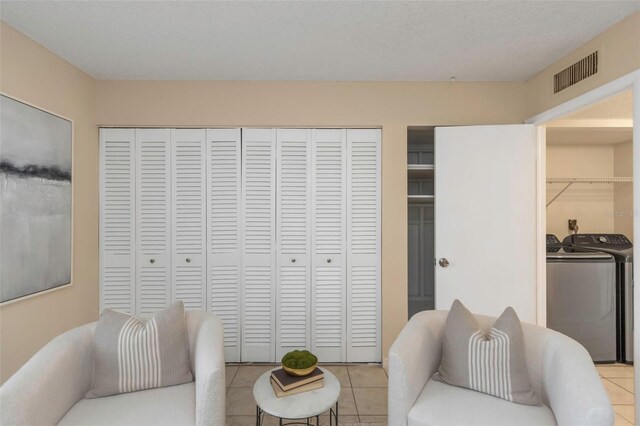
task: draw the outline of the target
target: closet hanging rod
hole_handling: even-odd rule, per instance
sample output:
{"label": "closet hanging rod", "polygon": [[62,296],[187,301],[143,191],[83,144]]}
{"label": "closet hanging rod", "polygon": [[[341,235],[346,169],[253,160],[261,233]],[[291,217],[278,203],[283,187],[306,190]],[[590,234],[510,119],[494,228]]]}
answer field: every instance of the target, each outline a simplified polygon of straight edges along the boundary
{"label": "closet hanging rod", "polygon": [[633,177],[591,177],[589,178],[547,178],[546,180],[548,184],[557,183],[567,183],[567,185],[554,196],[546,205],[547,208],[551,204],[567,190],[572,184],[577,183],[616,183],[633,182]]}

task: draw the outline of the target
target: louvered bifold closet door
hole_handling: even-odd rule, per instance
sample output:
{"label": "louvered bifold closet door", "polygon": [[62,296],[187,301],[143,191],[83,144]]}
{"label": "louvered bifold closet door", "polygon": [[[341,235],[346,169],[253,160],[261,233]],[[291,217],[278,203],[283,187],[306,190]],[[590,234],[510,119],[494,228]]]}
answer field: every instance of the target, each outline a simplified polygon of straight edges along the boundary
{"label": "louvered bifold closet door", "polygon": [[312,339],[311,350],[322,360],[328,362],[344,362],[346,358],[346,227],[346,129],[313,129],[312,134],[312,250],[312,283],[311,287],[312,301]]}
{"label": "louvered bifold closet door", "polygon": [[137,298],[137,313],[148,313],[160,311],[168,305],[170,298],[170,285],[171,269],[170,265],[171,241],[171,198],[170,129],[136,129],[136,191],[137,275],[136,280]]}
{"label": "louvered bifold closet door", "polygon": [[311,151],[311,129],[277,129],[277,200],[276,239],[277,243],[276,274],[276,359],[281,359],[283,355],[292,350],[310,348],[310,267],[311,261],[310,250],[311,224],[310,211],[311,193],[310,189]]}
{"label": "louvered bifold closet door", "polygon": [[100,129],[100,158],[101,162],[100,185],[101,194],[100,229],[100,309],[111,308],[130,313],[135,313],[135,153],[135,129]]}
{"label": "louvered bifold closet door", "polygon": [[276,129],[242,129],[242,239],[243,243],[242,262],[243,301],[242,306],[242,361],[267,362],[275,360],[275,305],[274,294],[275,290],[276,248],[275,240],[276,160]]}
{"label": "louvered bifold closet door", "polygon": [[171,129],[172,185],[172,263],[172,301],[182,300],[186,309],[206,310],[207,303],[206,272],[206,184],[205,129]]}
{"label": "louvered bifold closet door", "polygon": [[347,362],[381,362],[380,333],[380,173],[380,145],[381,133],[379,129],[348,129],[347,134],[348,179],[347,192],[347,352]]}
{"label": "louvered bifold closet door", "polygon": [[239,362],[241,345],[241,313],[240,308],[242,303],[241,286],[241,186],[242,182],[241,169],[241,129],[208,129],[206,135],[207,181],[207,211],[208,233],[207,243],[208,295],[208,310],[220,318],[223,324],[224,331],[225,361],[230,362]]}

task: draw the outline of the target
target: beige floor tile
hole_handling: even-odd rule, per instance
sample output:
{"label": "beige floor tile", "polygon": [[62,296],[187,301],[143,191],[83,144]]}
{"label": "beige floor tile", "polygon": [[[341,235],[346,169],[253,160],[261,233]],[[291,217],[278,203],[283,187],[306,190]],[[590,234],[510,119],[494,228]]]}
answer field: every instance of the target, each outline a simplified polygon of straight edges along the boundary
{"label": "beige floor tile", "polygon": [[255,415],[256,409],[256,404],[253,395],[253,388],[237,388],[231,387],[227,393],[226,398],[226,414],[229,416],[248,416]]}
{"label": "beige floor tile", "polygon": [[616,413],[620,415],[630,422],[634,423],[635,421],[634,405],[613,405],[614,409]]}
{"label": "beige floor tile", "polygon": [[387,425],[388,423],[388,417],[386,416],[374,416],[362,415],[358,417],[360,417],[360,421],[361,425]]}
{"label": "beige floor tile", "polygon": [[626,366],[618,364],[613,365],[596,365],[599,374],[603,377],[608,378],[633,378],[634,373]]}
{"label": "beige floor tile", "polygon": [[226,426],[255,426],[256,422],[255,416],[226,416]]}
{"label": "beige floor tile", "polygon": [[[359,424],[359,417],[356,415],[339,415],[338,421],[340,426],[345,426],[349,425],[353,426]],[[320,426],[329,426],[330,423],[328,415],[321,415],[320,418]],[[335,423],[332,424],[335,426]]]}
{"label": "beige floor tile", "polygon": [[617,385],[606,379],[602,379],[602,382],[610,398],[612,404],[617,404],[630,405],[634,404],[634,395],[621,387]]}
{"label": "beige floor tile", "polygon": [[321,364],[321,368],[329,371],[333,373],[338,379],[342,388],[350,388],[351,384],[350,380],[347,366],[322,366]]}
{"label": "beige floor tile", "polygon": [[379,366],[348,366],[351,383],[353,387],[387,387],[388,382],[387,377],[383,369]]}
{"label": "beige floor tile", "polygon": [[246,366],[240,366],[234,377],[233,381],[231,383],[231,387],[253,387],[257,379],[266,372],[276,367],[272,365],[248,365]]}
{"label": "beige floor tile", "polygon": [[339,405],[339,415],[357,415],[358,413],[356,406],[355,400],[351,388],[341,388],[340,396],[338,401]]}
{"label": "beige floor tile", "polygon": [[225,375],[226,387],[229,387],[235,375],[239,368],[238,366],[226,366],[225,369]]}
{"label": "beige floor tile", "polygon": [[630,422],[620,415],[616,413],[615,416],[614,422],[614,426],[633,426],[633,423]]}
{"label": "beige floor tile", "polygon": [[356,405],[359,415],[387,415],[387,388],[353,388]]}
{"label": "beige floor tile", "polygon": [[626,390],[632,393],[634,393],[634,379],[632,378],[610,378],[606,379],[620,386]]}
{"label": "beige floor tile", "polygon": [[[252,416],[227,416],[227,426],[255,426],[256,422],[255,414]],[[279,424],[278,419],[267,414],[264,414],[262,421],[262,425],[267,426],[278,426]]]}

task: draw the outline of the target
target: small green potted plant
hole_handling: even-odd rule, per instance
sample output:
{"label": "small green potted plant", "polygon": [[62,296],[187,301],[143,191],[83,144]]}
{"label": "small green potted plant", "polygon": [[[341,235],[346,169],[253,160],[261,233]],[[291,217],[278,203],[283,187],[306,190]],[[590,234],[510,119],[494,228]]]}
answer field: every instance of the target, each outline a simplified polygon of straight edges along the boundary
{"label": "small green potted plant", "polygon": [[296,376],[305,376],[312,373],[317,366],[318,358],[307,350],[294,350],[284,355],[281,361],[284,369],[288,374]]}

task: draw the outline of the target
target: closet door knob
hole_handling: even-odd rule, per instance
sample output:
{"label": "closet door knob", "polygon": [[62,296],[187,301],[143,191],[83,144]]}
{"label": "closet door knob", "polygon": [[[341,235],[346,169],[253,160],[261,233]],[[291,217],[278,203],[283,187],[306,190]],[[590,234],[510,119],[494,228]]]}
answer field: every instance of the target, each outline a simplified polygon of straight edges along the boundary
{"label": "closet door knob", "polygon": [[186,258],[186,262],[189,263],[191,262],[191,259],[190,258]]}
{"label": "closet door knob", "polygon": [[294,259],[293,257],[291,260],[292,263],[295,263],[296,261],[295,257]]}
{"label": "closet door knob", "polygon": [[148,261],[153,264],[154,262],[155,264],[155,258],[154,260],[153,258]]}
{"label": "closet door knob", "polygon": [[331,258],[327,259],[327,263],[331,263],[333,261],[330,259]]}
{"label": "closet door knob", "polygon": [[449,266],[449,261],[445,258],[440,258],[438,262],[441,267],[445,268]]}

